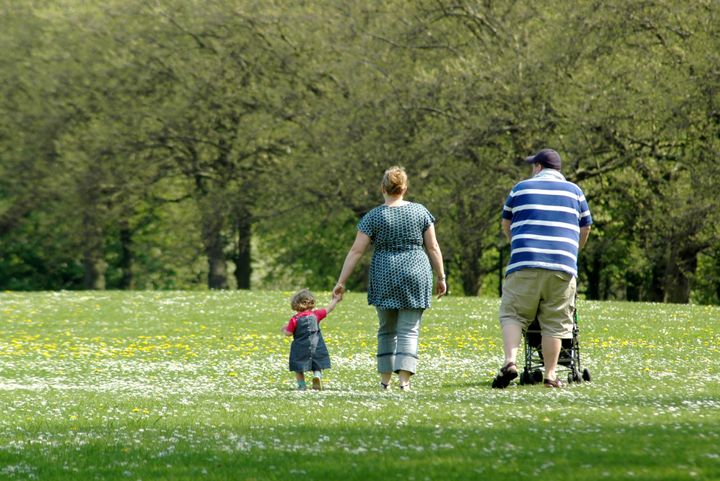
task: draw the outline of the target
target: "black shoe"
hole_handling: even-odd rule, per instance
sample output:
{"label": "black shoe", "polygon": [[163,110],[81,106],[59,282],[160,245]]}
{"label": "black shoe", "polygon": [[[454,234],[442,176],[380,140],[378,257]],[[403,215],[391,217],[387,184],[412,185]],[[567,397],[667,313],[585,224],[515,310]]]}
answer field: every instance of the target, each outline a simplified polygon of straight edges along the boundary
{"label": "black shoe", "polygon": [[492,388],[496,388],[501,389],[508,387],[511,381],[517,377],[518,375],[516,364],[511,362],[504,366],[500,369],[500,373],[495,377],[492,383]]}

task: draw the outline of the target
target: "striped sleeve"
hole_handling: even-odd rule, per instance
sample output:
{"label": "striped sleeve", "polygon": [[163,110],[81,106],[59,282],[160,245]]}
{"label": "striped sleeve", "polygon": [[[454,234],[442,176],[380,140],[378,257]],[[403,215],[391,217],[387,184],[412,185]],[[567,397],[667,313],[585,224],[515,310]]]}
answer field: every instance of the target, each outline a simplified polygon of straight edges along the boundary
{"label": "striped sleeve", "polygon": [[593,222],[589,207],[586,199],[580,190],[581,196],[579,202],[579,227],[585,227],[591,225]]}
{"label": "striped sleeve", "polygon": [[512,191],[506,199],[503,208],[502,214],[502,218],[506,220],[511,220],[513,216],[513,204],[514,196]]}

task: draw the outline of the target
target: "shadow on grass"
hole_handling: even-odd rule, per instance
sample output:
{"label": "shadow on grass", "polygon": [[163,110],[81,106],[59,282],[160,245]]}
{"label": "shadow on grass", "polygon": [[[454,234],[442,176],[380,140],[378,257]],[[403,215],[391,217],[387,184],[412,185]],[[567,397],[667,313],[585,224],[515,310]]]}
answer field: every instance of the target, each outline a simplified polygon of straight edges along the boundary
{"label": "shadow on grass", "polygon": [[[84,442],[44,445],[29,432],[21,450],[0,449],[0,463],[6,475],[15,469],[21,479],[65,480],[69,479],[142,480],[254,480],[283,481],[296,478],[348,481],[387,480],[468,480],[472,479],[523,480],[580,479],[590,481],[611,479],[658,480],[707,480],[720,478],[720,464],[717,460],[718,432],[709,433],[705,425],[686,423],[684,430],[668,430],[658,426],[629,426],[610,424],[590,429],[579,429],[562,422],[481,426],[470,421],[467,427],[419,426],[408,424],[355,427],[301,426],[264,431],[231,424],[198,440],[195,426],[146,428],[135,443],[117,444],[109,431],[103,436],[79,436]],[[103,434],[103,426],[89,427],[86,431]],[[38,433],[48,439],[53,433]]]}

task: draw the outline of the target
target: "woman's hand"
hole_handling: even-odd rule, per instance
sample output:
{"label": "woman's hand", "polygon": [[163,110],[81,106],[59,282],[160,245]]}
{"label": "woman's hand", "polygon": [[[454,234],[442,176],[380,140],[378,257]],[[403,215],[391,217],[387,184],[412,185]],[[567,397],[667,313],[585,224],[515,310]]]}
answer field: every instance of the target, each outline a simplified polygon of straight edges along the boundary
{"label": "woman's hand", "polygon": [[344,285],[337,283],[333,290],[333,296],[337,296],[341,299],[346,290],[345,289]]}
{"label": "woman's hand", "polygon": [[442,297],[447,294],[447,288],[446,281],[443,277],[443,279],[438,279],[436,285],[436,293],[438,300]]}
{"label": "woman's hand", "polygon": [[334,290],[333,293],[332,300],[336,302],[336,303],[342,301],[343,297],[343,293],[336,293]]}

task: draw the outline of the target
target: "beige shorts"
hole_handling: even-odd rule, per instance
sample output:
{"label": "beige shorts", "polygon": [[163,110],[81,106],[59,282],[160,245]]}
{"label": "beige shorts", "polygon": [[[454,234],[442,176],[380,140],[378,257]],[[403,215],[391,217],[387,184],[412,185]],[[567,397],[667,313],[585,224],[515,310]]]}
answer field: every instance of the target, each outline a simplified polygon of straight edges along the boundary
{"label": "beige shorts", "polygon": [[539,321],[542,335],[557,338],[572,338],[573,316],[575,309],[576,279],[573,275],[560,271],[530,268],[518,270],[507,276],[503,285],[502,299],[500,309],[500,325],[515,324],[521,326],[524,331],[536,317]]}

